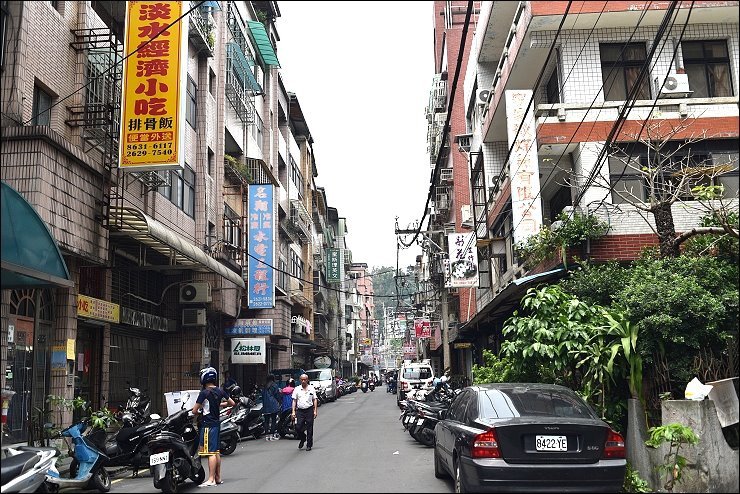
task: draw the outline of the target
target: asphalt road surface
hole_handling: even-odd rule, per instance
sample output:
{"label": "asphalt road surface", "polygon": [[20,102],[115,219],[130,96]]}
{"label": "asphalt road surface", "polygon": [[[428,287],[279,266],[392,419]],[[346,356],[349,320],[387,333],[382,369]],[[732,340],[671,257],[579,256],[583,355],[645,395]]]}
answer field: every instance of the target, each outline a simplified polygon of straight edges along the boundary
{"label": "asphalt road surface", "polygon": [[[222,485],[200,488],[189,480],[178,486],[178,492],[245,492],[252,493],[291,492],[302,493],[333,492],[454,492],[452,479],[438,480],[433,475],[433,448],[420,445],[404,430],[398,418],[400,411],[396,404],[396,395],[387,393],[384,385],[364,394],[360,391],[342,397],[335,401],[320,406],[314,428],[314,445],[312,451],[297,450],[298,441],[290,439],[274,441],[243,439],[233,454],[222,458]],[[156,492],[149,471],[145,470],[136,478],[131,478],[130,471],[114,476],[111,492]]]}

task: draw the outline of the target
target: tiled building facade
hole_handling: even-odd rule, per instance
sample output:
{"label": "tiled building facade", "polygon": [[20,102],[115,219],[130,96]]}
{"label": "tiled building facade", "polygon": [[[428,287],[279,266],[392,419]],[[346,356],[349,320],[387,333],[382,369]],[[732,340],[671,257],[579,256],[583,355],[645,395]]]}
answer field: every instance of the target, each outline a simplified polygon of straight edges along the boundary
{"label": "tiled building facade", "polygon": [[[617,191],[628,190],[642,194],[637,177],[618,169],[613,147],[627,148],[652,123],[680,129],[668,139],[674,143],[702,136],[690,149],[713,166],[728,165],[711,183],[724,186],[724,198],[737,208],[738,186],[738,115],[739,73],[738,2],[682,2],[667,31],[660,37],[660,25],[667,13],[668,3],[638,7],[626,2],[483,2],[472,10],[479,20],[469,26],[473,36],[465,46],[461,76],[452,106],[442,105],[452,115],[448,149],[437,149],[468,174],[467,181],[443,214],[460,215],[460,202],[471,204],[471,218],[467,225],[454,221],[455,231],[475,231],[481,279],[469,312],[464,304],[449,306],[452,324],[459,320],[459,331],[451,331],[449,343],[472,342],[472,348],[460,357],[479,359],[483,348],[497,349],[500,329],[535,274],[554,280],[564,272],[562,259],[529,268],[516,256],[515,245],[557,220],[558,213],[595,215],[610,226],[607,235],[586,243],[577,255],[597,261],[636,259],[644,247],[658,245],[654,219],[627,202]],[[448,41],[466,12],[467,2],[435,2],[435,26],[446,31]],[[701,216],[693,200],[673,203],[672,212],[677,234],[698,227]],[[643,63],[650,68],[621,129],[608,145],[609,135],[625,105],[625,99]],[[454,70],[459,52],[447,50],[440,77],[447,80],[446,103],[450,103]],[[431,278],[442,273],[431,254],[427,252],[421,266]],[[437,230],[449,218],[436,219],[441,210],[435,203],[430,230]],[[665,89],[666,75],[677,79],[678,89]],[[464,114],[464,125],[456,128],[454,115]],[[466,164],[457,165],[456,152],[467,155]],[[628,45],[634,55],[614,55]],[[439,54],[443,42],[435,39],[434,51]],[[454,185],[457,193],[458,173],[454,172]],[[446,185],[440,173],[438,188]]]}
{"label": "tiled building facade", "polygon": [[[165,392],[199,388],[198,369],[211,364],[220,371],[228,369],[241,385],[261,384],[271,368],[308,367],[315,355],[341,351],[315,339],[313,269],[319,269],[326,245],[316,247],[310,240],[314,183],[290,178],[294,162],[303,177],[315,177],[317,166],[310,145],[312,141],[296,98],[283,88],[277,58],[274,26],[281,13],[276,2],[184,2],[183,35],[187,41],[186,114],[180,116],[185,135],[185,167],[180,171],[130,173],[117,169],[121,83],[125,2],[2,2],[3,25],[1,161],[2,181],[17,191],[38,214],[58,246],[69,272],[69,282],[26,287],[2,285],[2,388],[14,392],[2,443],[38,439],[40,419],[32,409],[47,407],[46,396],[85,397],[96,407],[117,407],[126,402],[128,385],[140,387],[152,397],[153,409],[166,414]],[[275,307],[251,310],[246,300],[247,267],[256,261],[248,253],[247,204],[249,184],[273,185],[275,200],[274,259]],[[232,340],[245,335],[226,331],[246,319],[272,319],[272,334],[265,337],[265,364],[236,364],[230,360]],[[259,35],[270,41],[271,48],[259,47],[255,40]],[[309,239],[296,234],[300,226],[309,230]],[[297,217],[297,200],[308,215]],[[310,324],[296,325],[296,315]]]}

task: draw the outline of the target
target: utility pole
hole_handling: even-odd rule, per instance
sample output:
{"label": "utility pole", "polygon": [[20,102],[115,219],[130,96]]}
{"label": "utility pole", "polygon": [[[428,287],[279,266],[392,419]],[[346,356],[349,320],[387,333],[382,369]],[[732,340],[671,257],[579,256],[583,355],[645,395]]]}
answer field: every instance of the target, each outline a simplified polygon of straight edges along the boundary
{"label": "utility pole", "polygon": [[[451,367],[451,360],[449,344],[449,335],[448,316],[449,312],[448,303],[448,290],[446,286],[446,276],[443,276],[443,280],[441,290],[441,324],[442,334],[443,356],[443,367],[442,372]],[[442,246],[441,251],[446,253],[446,237],[442,231],[441,246]]]}

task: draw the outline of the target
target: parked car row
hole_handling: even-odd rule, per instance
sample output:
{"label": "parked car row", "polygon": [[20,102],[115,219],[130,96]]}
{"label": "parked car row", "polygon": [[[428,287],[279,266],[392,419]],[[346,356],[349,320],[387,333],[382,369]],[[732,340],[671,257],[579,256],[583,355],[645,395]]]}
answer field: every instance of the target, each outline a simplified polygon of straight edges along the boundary
{"label": "parked car row", "polygon": [[[570,389],[559,385],[534,383],[493,383],[469,386],[455,393],[447,405],[439,408],[440,400],[433,404],[410,397],[401,404],[404,428],[417,431],[417,441],[434,447],[434,473],[437,478],[453,477],[456,492],[505,492],[520,491],[555,492],[618,492],[622,489],[626,467],[626,451],[624,438],[610,427],[583,399]],[[416,422],[436,412],[434,434],[422,434]]]}

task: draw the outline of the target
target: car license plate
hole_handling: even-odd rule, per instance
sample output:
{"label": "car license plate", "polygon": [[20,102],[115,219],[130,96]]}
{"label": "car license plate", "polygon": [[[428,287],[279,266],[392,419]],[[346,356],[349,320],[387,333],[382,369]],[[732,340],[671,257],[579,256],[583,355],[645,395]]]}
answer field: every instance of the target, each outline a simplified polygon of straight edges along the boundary
{"label": "car license plate", "polygon": [[169,460],[169,451],[165,452],[151,455],[150,458],[150,466],[159,465],[157,464],[167,463]]}
{"label": "car license plate", "polygon": [[540,435],[536,435],[536,451],[567,451],[567,440],[566,436],[558,436]]}

